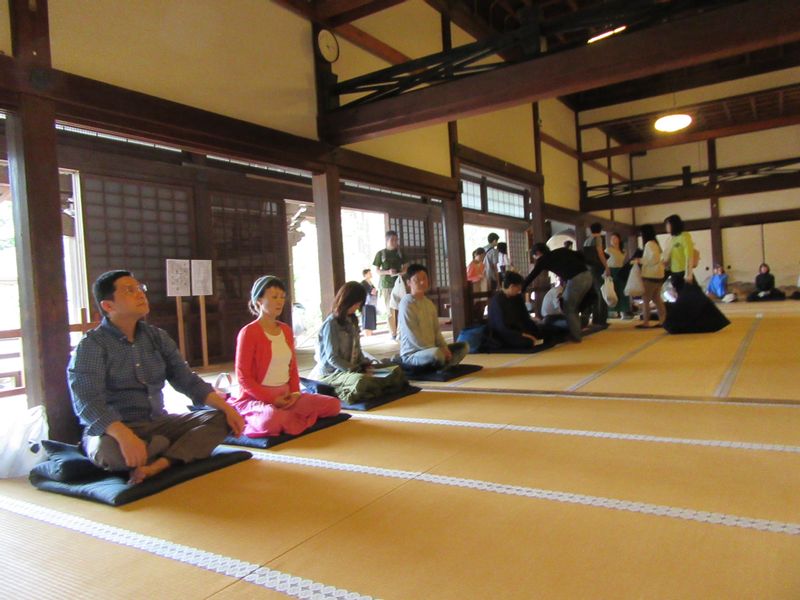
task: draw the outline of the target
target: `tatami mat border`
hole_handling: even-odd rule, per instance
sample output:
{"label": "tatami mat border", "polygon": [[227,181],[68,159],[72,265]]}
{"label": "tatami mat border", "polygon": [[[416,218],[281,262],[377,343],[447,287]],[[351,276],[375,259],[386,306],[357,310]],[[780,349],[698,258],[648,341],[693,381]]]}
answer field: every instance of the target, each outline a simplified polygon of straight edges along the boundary
{"label": "tatami mat border", "polygon": [[668,333],[664,332],[629,351],[609,364],[591,374],[583,379],[568,387],[566,391],[576,391],[614,369],[622,365],[630,359],[664,339]]}
{"label": "tatami mat border", "polygon": [[757,313],[746,335],[740,344],[730,366],[722,378],[714,393],[714,397],[727,398],[735,382],[741,368],[750,345],[763,318],[763,313]]}
{"label": "tatami mat border", "polygon": [[444,426],[526,432],[557,435],[642,442],[663,443],[696,446],[793,453],[800,453],[800,446],[721,440],[712,440],[692,438],[679,438],[673,437],[586,430],[582,430],[521,425],[440,419],[407,417],[373,414],[354,415],[356,419],[389,421]]}
{"label": "tatami mat border", "polygon": [[591,400],[613,400],[639,402],[688,404],[708,404],[765,407],[800,408],[800,400],[760,398],[730,397],[723,400],[717,397],[698,396],[691,398],[684,396],[649,394],[613,394],[597,392],[583,392],[536,389],[524,390],[501,388],[482,388],[462,387],[458,388],[432,387],[425,387],[424,382],[420,382],[423,392],[451,393],[461,393],[483,395],[501,395],[543,397],[584,399]]}
{"label": "tatami mat border", "polygon": [[596,496],[521,486],[517,486],[488,481],[377,467],[272,453],[254,451],[254,458],[265,461],[381,476],[386,477],[411,480],[501,494],[609,509],[739,528],[791,535],[800,535],[800,524],[747,517],[728,514]]}
{"label": "tatami mat border", "polygon": [[227,576],[293,597],[315,600],[373,600],[372,597],[310,580],[248,562],[120,528],[96,522],[83,518],[0,495],[0,509],[22,516],[91,536],[95,538],[129,547]]}

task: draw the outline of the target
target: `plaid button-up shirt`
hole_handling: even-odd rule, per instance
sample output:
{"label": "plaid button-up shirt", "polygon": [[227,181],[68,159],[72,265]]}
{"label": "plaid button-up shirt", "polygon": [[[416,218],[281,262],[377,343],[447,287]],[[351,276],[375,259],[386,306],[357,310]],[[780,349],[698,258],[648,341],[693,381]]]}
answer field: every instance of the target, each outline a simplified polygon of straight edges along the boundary
{"label": "plaid button-up shirt", "polygon": [[68,376],[73,407],[89,435],[100,435],[115,421],[126,423],[147,421],[166,414],[162,391],[166,380],[177,390],[192,399],[195,405],[202,406],[213,388],[190,369],[178,350],[175,343],[163,329],[138,321],[133,342],[108,319],[104,318],[100,326],[88,332],[75,349],[68,368]]}

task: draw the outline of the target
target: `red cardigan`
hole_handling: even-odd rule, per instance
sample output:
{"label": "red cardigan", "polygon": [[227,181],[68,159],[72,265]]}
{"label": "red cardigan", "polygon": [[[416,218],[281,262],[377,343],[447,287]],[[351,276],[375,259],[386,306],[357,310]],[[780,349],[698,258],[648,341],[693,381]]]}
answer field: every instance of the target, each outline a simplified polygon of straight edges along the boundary
{"label": "red cardigan", "polygon": [[[272,355],[271,344],[259,322],[256,320],[243,327],[238,334],[235,362],[235,369],[240,388],[239,400],[255,399],[267,403],[273,403],[275,397],[280,394],[280,388],[265,386],[261,384],[266,374],[270,364]],[[289,368],[289,392],[300,392],[299,374],[292,330],[286,323],[277,322],[283,332],[292,355]]]}

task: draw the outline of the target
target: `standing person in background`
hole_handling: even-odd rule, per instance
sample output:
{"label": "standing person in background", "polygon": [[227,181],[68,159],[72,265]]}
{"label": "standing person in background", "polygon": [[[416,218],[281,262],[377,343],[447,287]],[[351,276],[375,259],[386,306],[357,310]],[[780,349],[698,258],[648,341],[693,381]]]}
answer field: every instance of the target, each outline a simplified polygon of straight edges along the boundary
{"label": "standing person in background", "polygon": [[670,281],[679,294],[685,282],[694,283],[693,271],[695,259],[694,246],[693,241],[689,233],[684,231],[684,225],[682,219],[676,213],[667,217],[664,221],[667,233],[671,236],[667,243],[663,256],[665,266],[669,271]]}
{"label": "standing person in background", "polygon": [[[408,294],[408,287],[407,278],[405,274],[397,276],[395,284],[391,291],[389,303],[390,308],[397,314],[399,310],[400,303],[403,297]],[[396,338],[399,343],[402,338],[403,334],[401,326],[400,328],[399,317]]]}
{"label": "standing person in background", "polygon": [[485,273],[485,266],[484,261],[486,253],[485,249],[481,247],[472,252],[472,259],[467,268],[467,279],[470,284],[472,284],[472,290],[475,292],[484,291]]}
{"label": "standing person in background", "polygon": [[361,316],[362,328],[366,336],[371,336],[377,325],[377,296],[378,292],[376,287],[372,283],[372,272],[370,268],[362,270],[362,276],[365,278],[360,282],[366,293],[366,299],[361,310]]}
{"label": "standing person in background", "polygon": [[593,277],[593,288],[596,295],[596,302],[592,312],[592,324],[603,327],[607,325],[608,311],[608,306],[603,298],[602,291],[603,278],[610,275],[605,250],[605,240],[602,234],[602,225],[596,222],[591,224],[590,228],[591,236],[587,238],[582,249],[585,260]]}
{"label": "standing person in background", "polygon": [[472,294],[472,305],[473,315],[476,321],[482,320],[487,301],[482,298],[476,300],[475,295],[484,292],[489,288],[485,276],[485,269],[484,260],[486,252],[482,246],[472,252],[472,260],[467,267],[467,280],[469,283]]}
{"label": "standing person in background", "polygon": [[489,293],[497,289],[499,284],[498,275],[498,264],[499,254],[497,250],[497,246],[499,242],[499,235],[493,232],[488,235],[488,245],[484,247],[485,252],[484,265],[484,275],[486,279]]}
{"label": "standing person in background", "polygon": [[641,268],[641,273],[644,286],[643,303],[643,322],[635,327],[645,329],[650,327],[650,318],[651,314],[650,303],[655,302],[660,322],[663,323],[666,317],[666,309],[660,293],[664,278],[664,266],[662,262],[661,248],[657,240],[655,230],[652,225],[644,225],[639,229],[644,247],[642,257],[637,260]]}
{"label": "standing person in background", "polygon": [[786,296],[784,292],[776,288],[775,283],[775,277],[771,274],[769,265],[763,262],[759,268],[759,272],[755,279],[756,288],[747,298],[747,302],[778,300],[785,300]]}
{"label": "standing person in background", "polygon": [[618,298],[617,304],[615,308],[620,318],[625,319],[633,318],[630,307],[630,298],[624,292],[629,269],[624,269],[625,263],[625,258],[624,245],[621,237],[617,232],[610,234],[610,243],[606,250],[608,256],[607,261],[607,265],[614,283],[614,287]]}
{"label": "standing person in background", "polygon": [[511,262],[508,252],[507,242],[501,242],[497,244],[498,259],[497,263],[498,273],[498,287],[502,289],[503,278],[505,273],[516,270]]}
{"label": "standing person in background", "polygon": [[399,241],[397,232],[393,230],[388,230],[385,236],[385,248],[377,253],[373,262],[380,276],[379,287],[387,313],[387,319],[392,339],[396,339],[397,333],[397,311],[390,308],[391,291],[394,286],[398,276],[405,271],[405,259],[399,248]]}

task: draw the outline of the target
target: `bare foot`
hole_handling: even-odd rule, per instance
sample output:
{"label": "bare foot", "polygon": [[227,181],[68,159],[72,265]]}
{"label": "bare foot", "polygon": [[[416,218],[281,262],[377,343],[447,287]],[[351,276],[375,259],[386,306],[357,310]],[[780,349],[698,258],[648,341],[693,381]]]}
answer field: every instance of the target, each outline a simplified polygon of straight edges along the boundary
{"label": "bare foot", "polygon": [[130,474],[129,483],[134,484],[140,483],[146,479],[154,476],[170,467],[171,463],[167,458],[161,457],[147,465],[133,469]]}

